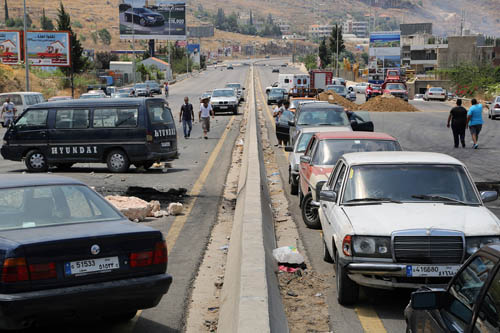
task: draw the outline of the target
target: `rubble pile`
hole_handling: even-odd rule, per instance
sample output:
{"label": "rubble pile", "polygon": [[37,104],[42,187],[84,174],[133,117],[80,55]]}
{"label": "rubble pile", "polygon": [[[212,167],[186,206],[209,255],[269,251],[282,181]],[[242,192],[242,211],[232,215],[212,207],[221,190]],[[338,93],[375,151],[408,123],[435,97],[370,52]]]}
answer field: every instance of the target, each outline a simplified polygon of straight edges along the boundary
{"label": "rubble pile", "polygon": [[343,107],[347,110],[349,110],[354,111],[359,109],[359,105],[356,104],[339,95],[334,92],[329,90],[318,95],[318,99],[322,101],[327,101],[332,104],[337,104]]}
{"label": "rubble pile", "polygon": [[417,108],[400,98],[397,98],[391,95],[381,95],[370,99],[369,101],[359,106],[359,109],[364,111],[381,112],[416,112],[420,111]]}
{"label": "rubble pile", "polygon": [[148,217],[153,217],[157,218],[170,215],[177,215],[181,213],[183,208],[183,205],[179,203],[171,203],[168,208],[169,211],[161,210],[160,202],[155,200],[148,202],[139,198],[131,196],[126,196],[110,195],[105,197],[108,201],[130,220],[136,222],[143,221]]}

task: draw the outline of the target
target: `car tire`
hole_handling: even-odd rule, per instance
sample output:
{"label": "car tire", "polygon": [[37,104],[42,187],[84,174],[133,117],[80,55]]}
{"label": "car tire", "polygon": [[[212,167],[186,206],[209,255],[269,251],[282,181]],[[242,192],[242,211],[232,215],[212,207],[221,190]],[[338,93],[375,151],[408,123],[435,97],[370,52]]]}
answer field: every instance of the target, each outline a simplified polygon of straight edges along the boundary
{"label": "car tire", "polygon": [[337,253],[335,257],[335,272],[336,276],[335,278],[336,282],[336,286],[337,298],[339,304],[344,305],[352,305],[356,303],[358,299],[359,295],[359,286],[349,278],[345,269],[340,262],[339,258]]}
{"label": "car tire", "polygon": [[326,244],[326,242],[322,236],[323,244],[323,260],[328,263],[334,263],[334,261],[330,254]]}
{"label": "car tire", "polygon": [[488,118],[490,119],[494,119],[490,113],[488,113]]}
{"label": "car tire", "polygon": [[141,18],[139,21],[139,23],[141,26],[145,26],[146,24],[146,22],[144,18]]}
{"label": "car tire", "polygon": [[105,315],[104,317],[109,320],[116,323],[123,322],[127,322],[131,320],[136,316],[137,312],[138,311],[129,311],[127,312],[119,313],[115,314]]}
{"label": "car tire", "polygon": [[313,229],[320,229],[321,225],[319,219],[318,209],[313,207],[312,208],[311,201],[313,201],[312,195],[313,194],[309,193],[304,196],[301,211],[303,220],[307,227]]}
{"label": "car tire", "polygon": [[107,166],[110,171],[114,173],[121,173],[125,172],[129,169],[130,165],[129,159],[128,158],[126,154],[123,150],[115,149],[117,150],[112,150],[107,156]]}
{"label": "car tire", "polygon": [[70,170],[74,163],[57,163],[59,164],[55,164],[55,166],[58,170],[62,171],[66,171]]}
{"label": "car tire", "polygon": [[31,150],[26,154],[25,159],[25,164],[29,172],[46,172],[48,169],[48,165],[47,160],[44,154],[39,150]]}

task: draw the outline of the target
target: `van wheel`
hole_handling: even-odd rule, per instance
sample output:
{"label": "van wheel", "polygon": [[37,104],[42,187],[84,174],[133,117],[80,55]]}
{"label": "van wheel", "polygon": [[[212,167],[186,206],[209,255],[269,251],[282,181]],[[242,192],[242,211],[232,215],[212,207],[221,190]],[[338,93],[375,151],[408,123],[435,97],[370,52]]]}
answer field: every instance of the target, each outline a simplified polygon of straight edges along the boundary
{"label": "van wheel", "polygon": [[70,170],[74,163],[59,163],[54,166],[59,170],[64,171]]}
{"label": "van wheel", "polygon": [[359,294],[359,286],[349,278],[345,269],[340,262],[337,253],[335,262],[336,262],[335,268],[336,274],[336,279],[337,299],[339,304],[344,305],[351,305],[357,302]]}
{"label": "van wheel", "polygon": [[26,154],[25,159],[25,164],[29,172],[45,172],[48,170],[48,166],[47,161],[45,156],[41,151],[37,150],[31,150]]}
{"label": "van wheel", "polygon": [[110,171],[116,173],[121,173],[125,172],[129,169],[130,165],[129,159],[128,158],[124,151],[120,150],[113,150],[108,154],[107,159],[107,166]]}
{"label": "van wheel", "polygon": [[304,197],[303,201],[302,206],[301,212],[302,210],[302,217],[304,222],[307,226],[307,227],[315,229],[319,229],[321,226],[319,219],[318,209],[317,208],[312,206],[311,203],[313,200],[312,195],[313,194],[309,193]]}

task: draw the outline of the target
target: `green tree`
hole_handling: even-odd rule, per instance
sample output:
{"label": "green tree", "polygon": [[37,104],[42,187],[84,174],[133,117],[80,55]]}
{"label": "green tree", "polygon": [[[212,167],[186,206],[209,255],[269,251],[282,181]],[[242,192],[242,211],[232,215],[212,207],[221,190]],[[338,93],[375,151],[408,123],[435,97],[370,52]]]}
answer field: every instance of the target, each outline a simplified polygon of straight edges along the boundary
{"label": "green tree", "polygon": [[342,32],[342,28],[337,25],[339,24],[335,24],[332,30],[331,34],[329,38],[330,50],[330,55],[333,56],[337,56],[337,49],[339,54],[340,55],[345,49],[344,41],[343,39]]}
{"label": "green tree", "polygon": [[112,39],[111,35],[108,30],[104,28],[104,29],[99,30],[98,33],[99,37],[104,44],[106,45],[110,45],[111,43],[111,39]]}
{"label": "green tree", "polygon": [[5,0],[4,3],[4,8],[5,18],[5,22],[6,24],[9,19],[9,15],[8,8],[7,0]]}
{"label": "green tree", "polygon": [[57,30],[62,31],[70,31],[71,59],[72,68],[61,68],[62,71],[67,75],[71,74],[71,72],[75,73],[80,73],[87,69],[89,65],[87,58],[82,55],[83,49],[79,40],[76,33],[72,31],[70,15],[66,12],[61,1],[60,6],[58,11],[57,24],[58,25]]}
{"label": "green tree", "polygon": [[329,50],[326,42],[326,38],[327,37],[323,38],[319,46],[319,51],[318,49],[319,56],[321,63],[321,67],[324,68],[329,64],[330,59]]}
{"label": "green tree", "polygon": [[54,25],[52,21],[45,15],[45,9],[42,10],[42,15],[40,19],[40,26],[42,30],[47,30],[51,31],[54,30]]}
{"label": "green tree", "polygon": [[218,8],[217,14],[215,22],[216,29],[217,28],[222,30],[224,26],[225,22],[225,16],[224,11],[222,8]]}
{"label": "green tree", "polygon": [[96,44],[98,40],[98,36],[96,32],[94,31],[92,32],[91,33],[91,38],[94,44]]}
{"label": "green tree", "polygon": [[119,60],[119,59],[118,55],[110,52],[97,52],[96,55],[95,67],[98,69],[109,69],[111,61],[115,61]]}
{"label": "green tree", "polygon": [[271,14],[269,14],[267,18],[267,24],[272,25],[274,24],[273,18]]}
{"label": "green tree", "polygon": [[254,25],[253,20],[253,14],[252,10],[250,10],[249,21],[249,25],[252,26]]}

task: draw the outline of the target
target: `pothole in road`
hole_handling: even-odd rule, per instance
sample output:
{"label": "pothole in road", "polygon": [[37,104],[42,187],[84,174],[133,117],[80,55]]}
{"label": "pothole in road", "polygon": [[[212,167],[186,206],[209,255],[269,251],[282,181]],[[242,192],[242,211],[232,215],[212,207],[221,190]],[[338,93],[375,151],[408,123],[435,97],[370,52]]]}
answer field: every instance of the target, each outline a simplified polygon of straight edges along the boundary
{"label": "pothole in road", "polygon": [[173,188],[163,191],[150,187],[130,186],[125,189],[121,188],[103,187],[97,187],[95,188],[97,192],[104,196],[112,195],[116,195],[132,197],[136,197],[140,199],[144,200],[148,202],[155,200],[159,201],[162,208],[166,208],[169,204],[173,202],[178,202],[183,203],[190,197],[187,194],[187,188],[179,188],[177,189]]}

